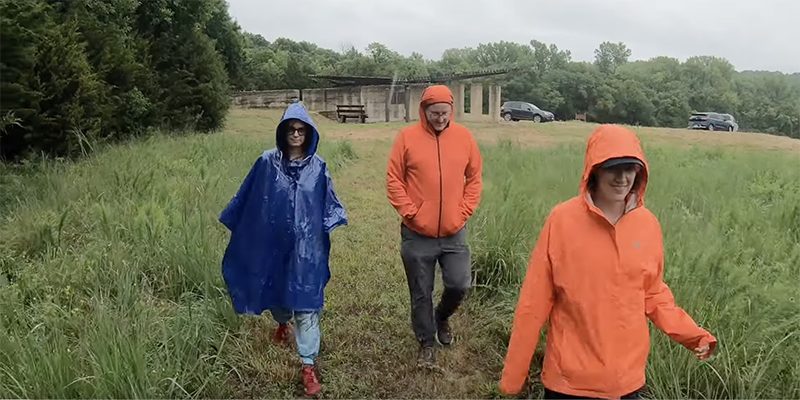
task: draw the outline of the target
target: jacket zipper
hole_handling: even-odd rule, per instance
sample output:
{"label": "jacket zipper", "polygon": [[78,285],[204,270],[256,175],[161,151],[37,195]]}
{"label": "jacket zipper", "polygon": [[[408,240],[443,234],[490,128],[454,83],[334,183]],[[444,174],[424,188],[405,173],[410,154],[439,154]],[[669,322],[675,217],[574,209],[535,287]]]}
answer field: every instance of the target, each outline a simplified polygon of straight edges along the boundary
{"label": "jacket zipper", "polygon": [[438,160],[439,174],[440,198],[439,203],[439,216],[437,234],[438,239],[441,235],[442,214],[443,202],[443,184],[442,171],[441,152],[440,148],[439,135],[436,135],[437,149]]}

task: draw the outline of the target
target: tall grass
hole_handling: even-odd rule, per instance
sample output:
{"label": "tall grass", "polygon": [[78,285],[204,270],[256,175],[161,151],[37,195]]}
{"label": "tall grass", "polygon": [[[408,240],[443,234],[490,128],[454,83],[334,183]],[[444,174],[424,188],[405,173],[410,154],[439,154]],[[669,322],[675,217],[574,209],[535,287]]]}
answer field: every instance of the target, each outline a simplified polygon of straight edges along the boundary
{"label": "tall grass", "polygon": [[[649,396],[659,398],[800,398],[800,257],[800,171],[796,154],[745,152],[708,148],[679,149],[648,146],[644,145],[651,167],[651,176],[644,201],[660,220],[664,236],[665,256],[665,279],[680,305],[720,340],[717,356],[708,363],[694,362],[690,352],[652,327],[653,344],[647,371]],[[516,148],[508,141],[495,148],[484,148],[486,190],[471,232],[475,249],[476,278],[494,310],[504,315],[501,320],[510,321],[529,256],[544,220],[553,206],[577,194],[585,147],[580,145],[534,150]],[[502,334],[501,341],[508,342],[507,330],[492,329]]]}
{"label": "tall grass", "polygon": [[[3,167],[0,249],[0,398],[157,397],[225,397],[231,394],[225,382],[238,366],[226,350],[241,333],[242,320],[233,312],[220,275],[220,260],[228,234],[216,219],[262,150],[252,148],[252,142],[229,136],[179,138],[158,136],[146,141],[105,151],[80,164],[46,160],[22,167]],[[335,147],[322,144],[320,152],[342,162],[357,155],[346,142]]]}
{"label": "tall grass", "polygon": [[[20,167],[0,167],[0,398],[220,398],[248,394],[292,395],[285,383],[293,369],[283,365],[258,329],[248,329],[248,320],[234,314],[221,277],[220,262],[228,234],[216,220],[262,149],[253,147],[261,136],[231,135],[175,137],[156,136],[130,145],[101,150],[82,162],[43,161]],[[653,171],[645,202],[661,220],[666,248],[666,279],[681,306],[721,340],[717,356],[706,364],[692,360],[690,353],[653,328],[653,349],[648,367],[649,395],[658,398],[800,398],[800,293],[800,176],[797,155],[645,146]],[[336,321],[354,326],[322,327],[351,343],[323,342],[323,353],[331,349],[331,366],[351,369],[329,371],[323,387],[342,397],[365,393],[375,397],[391,397],[403,389],[386,383],[387,379],[432,390],[442,387],[434,378],[411,377],[395,358],[402,334],[408,333],[407,288],[402,272],[386,269],[397,265],[395,214],[382,193],[386,151],[391,142],[359,143],[321,141],[320,151],[334,174],[347,175],[349,180],[336,182],[337,191],[362,209],[349,208],[351,226],[337,247],[337,292],[330,295],[344,311],[332,310]],[[488,388],[496,382],[519,286],[541,225],[552,207],[576,194],[583,161],[583,146],[524,149],[507,142],[483,147],[485,188],[482,203],[469,225],[480,304],[472,308],[474,320],[485,323],[454,355],[478,364],[462,370],[494,372],[479,376]],[[374,361],[369,366],[340,360],[363,351]],[[282,381],[264,381],[266,372]],[[262,119],[252,119],[252,127],[262,127]]]}

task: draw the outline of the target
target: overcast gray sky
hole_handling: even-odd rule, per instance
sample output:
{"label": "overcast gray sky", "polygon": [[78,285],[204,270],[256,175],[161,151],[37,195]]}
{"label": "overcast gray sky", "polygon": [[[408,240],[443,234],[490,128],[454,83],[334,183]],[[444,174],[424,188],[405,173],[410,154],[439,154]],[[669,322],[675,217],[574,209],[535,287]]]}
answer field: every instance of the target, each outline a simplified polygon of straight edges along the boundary
{"label": "overcast gray sky", "polygon": [[474,47],[479,44],[504,40],[523,44],[535,39],[572,51],[573,61],[591,61],[596,48],[602,41],[623,42],[632,50],[633,61],[663,55],[684,59],[696,55],[712,55],[726,58],[739,70],[749,69],[800,72],[800,0],[612,0],[306,0],[298,1],[276,0],[229,0],[231,14],[246,31],[259,34],[271,41],[279,37],[312,42],[322,47],[338,50],[345,44],[351,44],[362,51],[370,42],[380,42],[404,55],[416,51],[431,59],[439,59],[444,50],[453,47]]}

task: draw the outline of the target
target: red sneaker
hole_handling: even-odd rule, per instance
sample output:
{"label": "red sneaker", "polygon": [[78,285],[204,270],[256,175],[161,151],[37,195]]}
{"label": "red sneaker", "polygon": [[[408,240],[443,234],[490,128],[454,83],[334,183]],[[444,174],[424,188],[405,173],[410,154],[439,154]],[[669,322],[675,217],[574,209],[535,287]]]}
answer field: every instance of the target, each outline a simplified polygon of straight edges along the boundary
{"label": "red sneaker", "polygon": [[307,395],[312,396],[319,394],[321,391],[321,385],[316,374],[316,373],[311,365],[304,365],[302,369],[302,378],[306,396]]}
{"label": "red sneaker", "polygon": [[289,339],[292,337],[292,331],[291,327],[288,323],[286,324],[280,324],[277,328],[272,336],[271,341],[274,344],[280,346],[287,347]]}

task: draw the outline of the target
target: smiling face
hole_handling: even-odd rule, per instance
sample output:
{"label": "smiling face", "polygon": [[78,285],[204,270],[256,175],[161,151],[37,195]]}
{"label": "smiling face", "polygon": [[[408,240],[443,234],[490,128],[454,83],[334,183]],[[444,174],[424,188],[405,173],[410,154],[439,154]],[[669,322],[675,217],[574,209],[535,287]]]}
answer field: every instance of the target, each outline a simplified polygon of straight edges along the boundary
{"label": "smiling face", "polygon": [[637,175],[641,170],[641,166],[633,163],[625,163],[606,168],[598,168],[595,173],[596,179],[596,186],[593,193],[600,202],[624,202],[634,185]]}
{"label": "smiling face", "polygon": [[435,103],[428,106],[425,110],[428,123],[432,126],[435,131],[440,132],[446,128],[450,121],[452,112],[452,106],[447,103]]}

